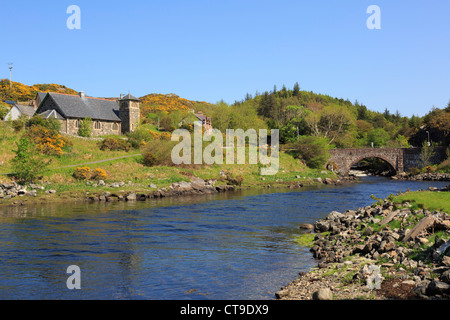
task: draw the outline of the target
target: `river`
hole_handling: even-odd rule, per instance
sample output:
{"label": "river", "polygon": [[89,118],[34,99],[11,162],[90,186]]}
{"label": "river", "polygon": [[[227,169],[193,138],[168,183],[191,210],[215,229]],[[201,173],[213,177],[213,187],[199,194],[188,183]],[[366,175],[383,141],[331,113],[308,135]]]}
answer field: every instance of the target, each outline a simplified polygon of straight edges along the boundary
{"label": "river", "polygon": [[[430,186],[444,187],[448,182],[427,182],[397,181],[379,177],[364,177],[362,182],[340,186],[327,186],[307,187],[295,190],[281,189],[247,190],[223,194],[165,199],[142,202],[86,203],[0,208],[0,299],[136,299],[198,300],[273,299],[276,291],[294,279],[300,271],[307,271],[316,264],[308,250],[296,244],[294,237],[301,232],[298,227],[302,223],[312,223],[334,210],[342,211],[372,204],[371,194],[381,198],[400,191],[424,189]],[[80,268],[81,289],[68,290],[66,283],[68,278],[67,267],[74,264]]]}

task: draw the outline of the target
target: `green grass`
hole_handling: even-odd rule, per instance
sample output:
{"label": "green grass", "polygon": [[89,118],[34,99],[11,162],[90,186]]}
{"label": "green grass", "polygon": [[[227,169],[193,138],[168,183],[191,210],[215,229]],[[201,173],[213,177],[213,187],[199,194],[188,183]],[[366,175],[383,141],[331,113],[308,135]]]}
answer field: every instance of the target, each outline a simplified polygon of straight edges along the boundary
{"label": "green grass", "polygon": [[306,247],[312,247],[314,242],[315,234],[311,233],[304,233],[302,234],[294,237],[294,238],[296,242],[299,246]]}
{"label": "green grass", "polygon": [[411,192],[395,197],[394,201],[399,203],[410,202],[414,206],[432,211],[436,210],[445,212],[450,214],[450,193],[448,192],[419,191],[415,192]]}

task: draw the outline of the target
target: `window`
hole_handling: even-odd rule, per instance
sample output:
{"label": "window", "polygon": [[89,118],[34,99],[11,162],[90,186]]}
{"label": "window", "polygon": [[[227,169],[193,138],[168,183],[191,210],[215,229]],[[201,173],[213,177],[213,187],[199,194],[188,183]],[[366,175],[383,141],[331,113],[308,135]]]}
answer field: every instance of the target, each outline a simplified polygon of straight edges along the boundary
{"label": "window", "polygon": [[78,128],[79,128],[80,122],[80,120],[75,120],[75,127]]}
{"label": "window", "polygon": [[100,130],[101,128],[101,123],[99,121],[95,121],[94,126],[95,129]]}
{"label": "window", "polygon": [[119,127],[117,123],[113,123],[113,125],[112,129],[115,131],[119,130]]}

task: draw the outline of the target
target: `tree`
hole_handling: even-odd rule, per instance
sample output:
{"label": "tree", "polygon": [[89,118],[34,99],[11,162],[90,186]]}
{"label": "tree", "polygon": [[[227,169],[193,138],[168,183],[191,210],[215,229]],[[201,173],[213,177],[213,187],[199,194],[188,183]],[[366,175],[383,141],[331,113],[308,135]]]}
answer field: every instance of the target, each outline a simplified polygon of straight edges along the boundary
{"label": "tree", "polygon": [[293,153],[297,157],[301,159],[305,162],[308,167],[313,168],[323,168],[326,163],[330,157],[329,151],[329,144],[326,138],[321,137],[305,136],[301,136],[297,142],[285,145],[285,151]]}
{"label": "tree", "polygon": [[90,137],[92,133],[92,119],[87,117],[88,118],[85,118],[79,122],[79,126],[78,135],[82,137]]}
{"label": "tree", "polygon": [[334,140],[340,135],[348,131],[355,122],[354,116],[352,116],[348,110],[344,107],[336,105],[324,107],[320,112],[313,112],[307,115],[305,119],[309,126],[311,131],[314,136],[322,136],[329,139],[329,144],[333,143]]}
{"label": "tree", "polygon": [[424,141],[422,145],[421,154],[420,152],[419,160],[419,164],[421,168],[423,168],[431,164],[431,159],[433,158],[434,154],[434,146],[430,145],[429,145],[427,141]]}
{"label": "tree", "polygon": [[176,129],[173,123],[173,121],[169,114],[167,115],[161,119],[160,122],[160,126],[164,131],[171,132]]}
{"label": "tree", "polygon": [[367,137],[368,143],[370,146],[373,142],[374,147],[382,147],[386,145],[390,139],[390,136],[388,132],[387,132],[382,128],[377,128],[369,132],[369,133]]}
{"label": "tree", "polygon": [[295,97],[299,96],[300,92],[300,87],[297,81],[294,85],[293,90],[293,96]]}
{"label": "tree", "polygon": [[22,138],[16,143],[17,149],[15,152],[16,156],[11,160],[12,170],[14,170],[14,175],[16,179],[20,182],[27,183],[35,181],[42,173],[52,160],[45,160],[45,158],[39,154],[34,144],[32,144],[28,138]]}

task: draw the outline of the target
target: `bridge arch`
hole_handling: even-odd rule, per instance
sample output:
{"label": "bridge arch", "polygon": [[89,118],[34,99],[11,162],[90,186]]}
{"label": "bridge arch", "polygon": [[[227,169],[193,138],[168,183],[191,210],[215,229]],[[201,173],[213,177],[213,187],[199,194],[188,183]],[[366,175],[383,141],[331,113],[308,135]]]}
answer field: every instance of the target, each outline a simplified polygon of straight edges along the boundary
{"label": "bridge arch", "polygon": [[357,164],[363,160],[368,159],[380,159],[382,160],[390,166],[393,172],[397,172],[397,168],[396,170],[397,165],[390,160],[385,157],[381,156],[377,156],[371,157],[361,156],[363,157],[359,157],[350,164],[348,170],[345,171],[348,173],[350,171],[353,166]]}
{"label": "bridge arch", "polygon": [[377,158],[381,159],[389,164],[393,169],[396,173],[403,172],[404,167],[403,164],[403,149],[399,148],[385,148],[387,149],[369,148],[371,149],[365,148],[367,149],[336,149],[330,150],[331,157],[329,163],[333,164],[335,170],[341,174],[347,175],[353,165],[359,162],[364,159],[371,158]]}

